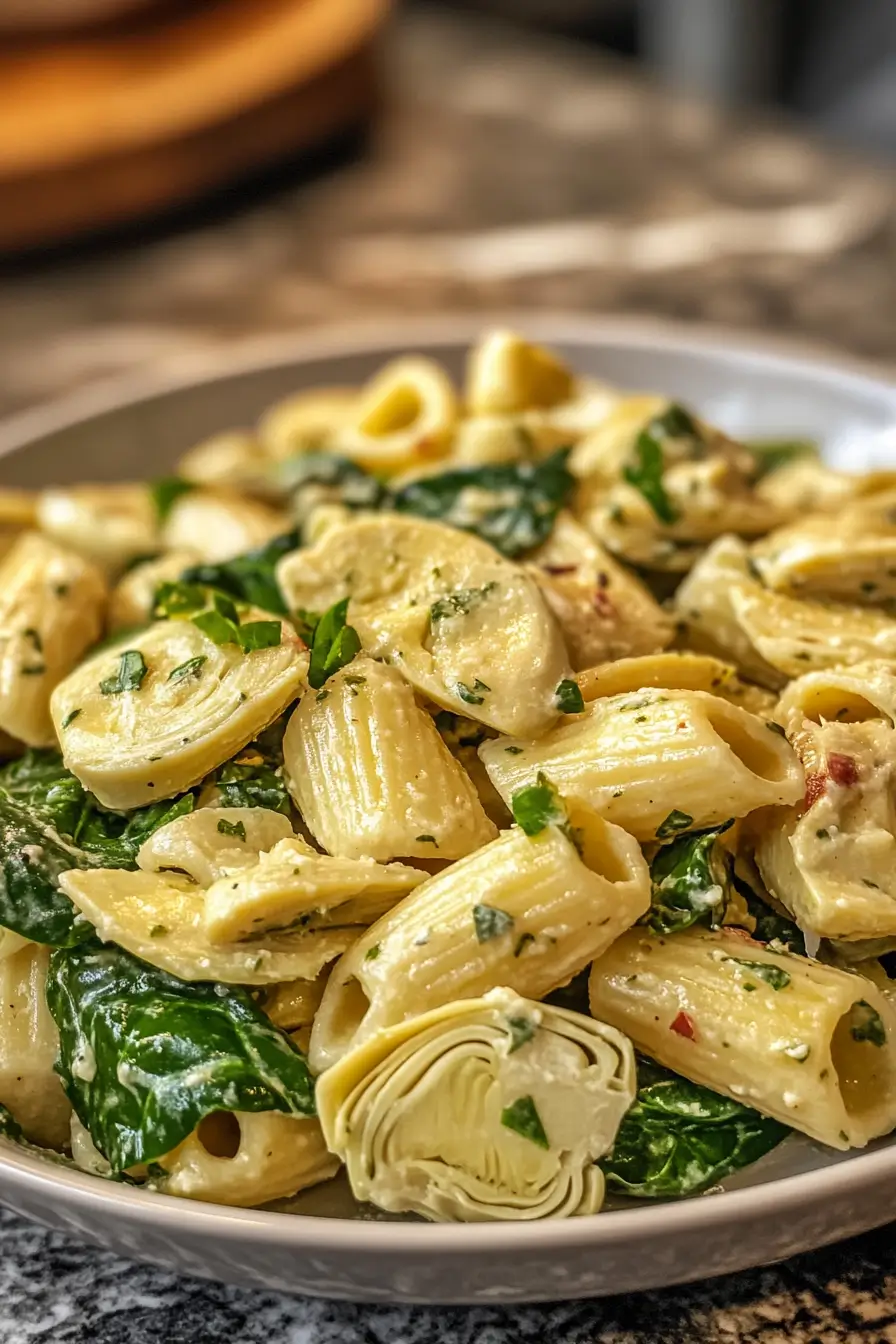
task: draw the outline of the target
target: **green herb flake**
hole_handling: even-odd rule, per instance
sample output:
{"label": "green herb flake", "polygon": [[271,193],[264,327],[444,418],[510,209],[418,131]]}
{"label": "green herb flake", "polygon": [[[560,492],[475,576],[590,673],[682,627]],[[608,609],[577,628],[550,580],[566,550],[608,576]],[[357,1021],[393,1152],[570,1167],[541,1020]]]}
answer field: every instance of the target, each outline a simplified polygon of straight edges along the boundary
{"label": "green herb flake", "polygon": [[437,600],[430,608],[430,619],[433,624],[458,616],[467,615],[487,598],[498,586],[497,582],[491,581],[479,588],[461,589]]}
{"label": "green herb flake", "polygon": [[669,498],[663,481],[664,463],[662,447],[646,428],[637,437],[633,452],[633,460],[624,466],[622,474],[624,479],[642,494],[659,521],[668,525],[674,523],[679,515]]}
{"label": "green herb flake", "polygon": [[20,673],[23,675],[42,675],[47,670],[44,663],[20,667]]}
{"label": "green herb flake", "polygon": [[167,925],[159,924],[155,924],[150,928],[149,935],[152,938],[162,937],[167,935],[168,931]]}
{"label": "green herb flake", "polygon": [[782,725],[774,721],[767,721],[766,726],[768,730],[786,738],[786,731]]}
{"label": "green herb flake", "polygon": [[157,588],[154,599],[154,613],[157,617],[170,619],[188,615],[201,610],[206,606],[207,600],[206,590],[197,585],[180,581],[163,583]]}
{"label": "green herb flake", "polygon": [[513,1054],[533,1039],[536,1033],[537,1027],[531,1018],[517,1016],[506,1019],[511,1039],[511,1044],[508,1053]]}
{"label": "green herb flake", "polygon": [[852,1016],[860,1019],[852,1025],[850,1034],[856,1042],[867,1042],[879,1048],[886,1046],[886,1031],[880,1014],[866,1000],[860,1000],[852,1006]]}
{"label": "green herb flake", "polygon": [[519,958],[528,946],[536,941],[535,935],[530,932],[524,932],[519,937],[514,947],[513,954],[514,958]]}
{"label": "green herb flake", "polygon": [[534,785],[527,786],[513,794],[511,801],[511,809],[514,820],[528,836],[535,836],[552,824],[564,824],[567,820],[566,812],[559,795],[552,783],[543,772],[539,772]]}
{"label": "green herb flake", "polygon": [[558,684],[554,695],[555,703],[560,712],[566,714],[572,714],[583,713],[585,706],[581,690],[576,682],[570,679],[564,679]]}
{"label": "green herb flake", "polygon": [[222,834],[237,837],[246,842],[246,830],[243,821],[231,822],[224,818],[220,818],[217,824],[217,831]]}
{"label": "green herb flake", "polygon": [[435,848],[439,847],[438,842],[434,836],[429,834],[422,834],[415,837],[416,841],[419,843],[431,843]]}
{"label": "green herb flake", "polygon": [[669,839],[693,825],[694,818],[683,811],[673,809],[655,831],[657,839],[664,840]]}
{"label": "green herb flake", "polygon": [[164,523],[168,517],[176,501],[185,494],[192,492],[195,488],[192,483],[176,476],[159,478],[149,486],[159,523]]}
{"label": "green herb flake", "polygon": [[504,748],[504,749],[507,754],[516,755],[522,754],[524,749],[517,746],[512,745]]}
{"label": "green herb flake", "polygon": [[381,949],[379,944],[374,944],[365,952],[364,961],[371,961],[375,960],[379,957]]}
{"label": "green herb flake", "polygon": [[276,537],[262,546],[226,561],[202,564],[188,568],[181,577],[183,582],[194,585],[203,585],[228,594],[236,601],[260,608],[275,615],[287,616],[287,608],[276,579],[276,566],[282,557],[296,550],[301,544],[300,533],[295,529]]}
{"label": "green herb flake", "polygon": [[127,691],[139,691],[148,671],[147,665],[140,650],[126,650],[119,655],[119,665],[116,673],[100,682],[99,689],[103,695],[121,694]]}
{"label": "green herb flake", "polygon": [[477,941],[481,944],[491,941],[511,931],[515,922],[513,916],[501,909],[482,903],[473,906],[472,915]]}
{"label": "green herb flake", "polygon": [[279,646],[282,638],[282,626],[280,621],[272,620],[258,620],[241,624],[237,631],[239,647],[246,653],[273,647]]}
{"label": "green herb flake", "polygon": [[192,623],[216,645],[222,646],[232,643],[239,644],[239,628],[237,624],[217,610],[207,610],[192,617]]}
{"label": "green herb flake", "polygon": [[309,685],[316,690],[322,688],[327,679],[352,661],[361,649],[361,642],[357,632],[347,621],[349,599],[345,598],[331,607],[321,616],[314,621],[313,627],[309,629],[311,653],[308,676]]}
{"label": "green herb flake", "polygon": [[79,716],[82,712],[81,707],[75,707],[62,719],[61,728],[64,730],[68,728]]}
{"label": "green herb flake", "polygon": [[167,678],[168,682],[178,683],[189,677],[196,678],[201,677],[201,670],[207,659],[207,655],[198,655],[175,667],[169,674]]}
{"label": "green herb flake", "polygon": [[776,991],[782,990],[791,984],[792,977],[786,970],[773,964],[747,960],[728,956],[728,961],[751,973],[769,985]]}
{"label": "green herb flake", "polygon": [[546,1150],[550,1147],[549,1142],[533,1098],[529,1095],[519,1098],[501,1111],[501,1124],[526,1139]]}
{"label": "green herb flake", "polygon": [[476,677],[472,687],[462,682],[457,682],[455,688],[457,695],[466,703],[474,705],[481,705],[484,701],[485,693],[491,692],[491,687]]}

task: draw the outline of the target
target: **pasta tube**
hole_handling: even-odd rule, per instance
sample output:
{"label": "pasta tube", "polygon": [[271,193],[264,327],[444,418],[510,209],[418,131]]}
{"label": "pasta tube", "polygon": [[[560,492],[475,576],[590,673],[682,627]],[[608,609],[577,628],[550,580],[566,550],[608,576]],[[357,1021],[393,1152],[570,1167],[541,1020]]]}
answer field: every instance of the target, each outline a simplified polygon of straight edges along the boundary
{"label": "pasta tube", "polygon": [[24,943],[17,951],[0,959],[0,1103],[6,1107],[21,1127],[26,1138],[42,1146],[60,1149],[68,1143],[70,1106],[54,1068],[58,1047],[58,1032],[46,1004],[45,993],[49,948]]}
{"label": "pasta tube", "polygon": [[348,424],[356,411],[358,394],[355,388],[335,386],[302,391],[274,404],[260,419],[257,430],[258,438],[266,454],[271,458],[279,461],[305,453],[318,451],[332,440],[337,432]]}
{"label": "pasta tube", "polygon": [[448,451],[451,433],[458,415],[457,397],[450,378],[440,365],[427,358],[410,356],[388,362],[361,390],[347,422],[335,431],[330,447],[372,471],[395,473],[417,463],[424,463],[443,457]]}
{"label": "pasta tube", "polygon": [[781,695],[774,716],[791,733],[799,732],[806,718],[821,726],[826,720],[838,723],[853,723],[881,717],[896,727],[896,665],[885,661],[876,660],[809,673],[791,682]]}
{"label": "pasta tube", "polygon": [[635,929],[622,936],[592,967],[589,987],[592,1013],[628,1035],[639,1049],[686,1077],[747,1104],[839,1150],[862,1146],[896,1125],[896,1017],[877,987],[860,976],[792,954],[778,953],[747,938],[693,929],[664,939]]}
{"label": "pasta tube", "polygon": [[269,1112],[254,1113],[215,1112],[203,1119],[194,1134],[156,1164],[163,1170],[152,1183],[162,1193],[232,1206],[252,1207],[287,1198],[336,1174],[340,1161],[328,1152],[318,1119]]}
{"label": "pasta tube", "polygon": [[[593,701],[585,713],[536,742],[501,738],[483,743],[478,751],[494,784],[506,802],[543,772],[565,796],[580,799],[642,841],[669,838],[680,830],[706,828],[764,806],[794,802],[803,795],[803,773],[798,759],[787,741],[754,715],[704,691],[668,692],[649,689]],[[666,782],[658,782],[660,769]]]}
{"label": "pasta tube", "polygon": [[828,513],[806,517],[787,527],[772,532],[754,546],[753,558],[764,582],[771,588],[796,595],[867,604],[887,602],[896,596],[896,528],[893,521],[896,504],[896,492],[889,490],[860,499],[838,512],[833,520]]}
{"label": "pasta tube", "polygon": [[342,671],[329,679],[322,693],[306,695],[290,721],[282,744],[289,786],[309,830],[326,851],[352,859],[367,857],[384,861],[397,857],[451,859],[463,856],[495,837],[496,829],[483,810],[474,785],[442,741],[431,717],[417,705],[411,688],[397,670],[367,658],[356,658]]}
{"label": "pasta tube", "polygon": [[[218,644],[190,620],[166,620],[95,654],[69,674],[53,692],[51,710],[67,768],[109,808],[127,809],[162,799],[192,787],[246,744],[282,713],[303,686],[308,666],[308,651],[287,622],[282,622],[278,644],[244,653],[237,643]],[[265,614],[250,611],[250,620]]]}
{"label": "pasta tube", "polygon": [[526,1220],[598,1213],[604,1198],[604,1176],[595,1161],[609,1150],[636,1089],[634,1058],[629,1042],[618,1031],[574,1013],[522,999],[510,991],[497,988],[482,998],[451,1003],[380,1034],[350,1053],[318,1081],[317,1103],[328,1146],[344,1160],[354,1195],[391,1212],[413,1212],[436,1221]]}
{"label": "pasta tube", "polygon": [[629,835],[584,809],[572,810],[573,833],[559,816],[533,836],[515,828],[501,834],[494,842],[431,878],[364,933],[332,972],[313,1029],[310,1057],[314,1071],[322,1071],[349,1049],[380,1030],[459,998],[475,996],[502,984],[535,1000],[566,983],[647,911],[650,900],[650,875],[638,845]]}
{"label": "pasta tube", "polygon": [[541,734],[558,719],[557,686],[571,674],[566,651],[559,631],[532,579],[518,566],[502,558],[489,544],[441,523],[389,514],[359,520],[326,532],[315,547],[283,557],[276,573],[291,609],[323,611],[350,594],[348,620],[357,629],[366,653],[394,663],[414,688],[444,708],[467,715],[501,731]]}
{"label": "pasta tube", "polygon": [[511,331],[497,330],[486,334],[470,352],[465,383],[465,403],[474,414],[510,414],[532,407],[550,407],[571,397],[574,387],[573,377],[569,370],[552,352],[528,342]]}
{"label": "pasta tube", "polygon": [[[58,884],[94,926],[103,941],[115,943],[142,960],[185,981],[215,981],[226,984],[265,985],[296,979],[314,980],[324,966],[338,958],[352,943],[360,930],[323,920],[309,922],[302,930],[266,935],[254,940],[213,943],[204,929],[205,891],[187,878],[173,873],[151,873],[113,869],[71,870],[62,874]],[[238,882],[238,875],[224,880]]]}
{"label": "pasta tube", "polygon": [[54,744],[55,734],[50,711],[50,696],[56,686],[68,675],[101,631],[107,592],[104,578],[95,565],[38,534],[24,532],[0,562],[0,730],[33,747]]}
{"label": "pasta tube", "polygon": [[771,693],[741,680],[732,664],[707,655],[685,651],[669,651],[636,657],[621,658],[591,667],[576,678],[586,702],[633,692],[650,687],[675,690],[698,690],[713,694],[755,714],[768,717],[774,709],[776,701]]}

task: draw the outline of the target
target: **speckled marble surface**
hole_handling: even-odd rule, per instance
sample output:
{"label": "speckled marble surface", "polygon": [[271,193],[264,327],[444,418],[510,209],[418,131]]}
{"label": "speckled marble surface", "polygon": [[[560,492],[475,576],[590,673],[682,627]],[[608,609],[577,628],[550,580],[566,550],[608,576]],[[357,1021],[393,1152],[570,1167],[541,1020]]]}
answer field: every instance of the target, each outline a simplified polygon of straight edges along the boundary
{"label": "speckled marble surface", "polygon": [[[589,55],[425,10],[401,22],[386,45],[387,105],[364,158],[342,160],[317,180],[284,182],[276,192],[239,201],[239,209],[193,219],[189,228],[58,258],[49,266],[6,264],[0,271],[0,413],[9,413],[110,374],[167,364],[252,337],[357,317],[524,306],[663,315],[772,332],[896,365],[896,176],[835,154],[794,130],[751,118],[732,124],[703,107],[643,87],[626,70]],[[515,1309],[388,1309],[275,1297],[173,1276],[93,1250],[0,1211],[0,1343],[46,1340],[69,1344],[325,1343],[382,1344],[541,1344],[896,1344],[896,1238],[889,1228],[779,1266],[665,1292],[598,1302]]]}

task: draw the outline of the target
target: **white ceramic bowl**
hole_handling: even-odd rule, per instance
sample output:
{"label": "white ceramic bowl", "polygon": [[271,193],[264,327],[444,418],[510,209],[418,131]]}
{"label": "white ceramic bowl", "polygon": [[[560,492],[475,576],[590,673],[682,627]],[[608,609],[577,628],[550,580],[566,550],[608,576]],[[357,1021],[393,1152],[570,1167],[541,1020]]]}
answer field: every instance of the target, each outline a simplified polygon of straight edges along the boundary
{"label": "white ceramic bowl", "polygon": [[[628,1205],[591,1217],[560,1222],[461,1226],[376,1219],[355,1207],[340,1180],[297,1197],[285,1211],[247,1211],[190,1203],[107,1182],[63,1168],[0,1141],[0,1201],[27,1216],[122,1253],[186,1272],[262,1288],[372,1301],[504,1303],[604,1295],[706,1277],[785,1257],[889,1221],[896,1193],[896,1146],[887,1140],[855,1156],[834,1153],[793,1137],[713,1194],[677,1203]],[[359,382],[387,357],[406,350],[425,350],[460,372],[464,349],[489,320],[477,317],[282,341],[151,386],[144,381],[79,395],[63,405],[33,412],[0,429],[3,483],[25,485],[160,475],[191,443],[216,430],[253,421],[270,402],[301,387]],[[759,349],[716,333],[586,319],[516,315],[510,323],[557,347],[577,369],[628,387],[668,392],[736,433],[817,435],[837,462],[856,468],[895,462],[896,385],[840,364]]]}

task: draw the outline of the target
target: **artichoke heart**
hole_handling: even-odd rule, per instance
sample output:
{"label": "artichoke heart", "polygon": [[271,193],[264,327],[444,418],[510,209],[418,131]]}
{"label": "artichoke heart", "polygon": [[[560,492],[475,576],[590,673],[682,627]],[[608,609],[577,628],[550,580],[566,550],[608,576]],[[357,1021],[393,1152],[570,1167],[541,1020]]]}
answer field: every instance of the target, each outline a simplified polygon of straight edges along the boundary
{"label": "artichoke heart", "polygon": [[632,1046],[622,1033],[583,1015],[521,998],[504,988],[478,999],[460,1000],[381,1033],[351,1052],[317,1081],[317,1107],[329,1149],[344,1160],[354,1195],[391,1212],[414,1212],[435,1221],[531,1220],[598,1213],[604,1200],[604,1176],[595,1161],[611,1149],[619,1126],[635,1097],[636,1077]]}
{"label": "artichoke heart", "polygon": [[[236,643],[217,644],[191,621],[159,621],[146,630],[99,652],[76,669],[55,689],[50,710],[63,747],[65,764],[105,806],[126,811],[189,789],[247,744],[282,713],[303,687],[309,662],[306,647],[287,623],[282,623],[280,643],[244,653]],[[252,610],[245,619],[254,620],[265,614]]]}
{"label": "artichoke heart", "polygon": [[205,929],[210,942],[215,944],[257,939],[271,934],[352,925],[364,927],[388,912],[401,898],[426,879],[426,873],[401,863],[380,864],[371,859],[352,859],[333,857],[318,852],[297,836],[278,842],[269,853],[261,855],[256,865],[218,880],[207,891],[205,901]]}
{"label": "artichoke heart", "polygon": [[143,844],[137,855],[137,867],[148,873],[176,871],[184,874],[206,889],[226,874],[255,865],[260,854],[293,835],[292,825],[284,815],[265,807],[203,807],[158,828]]}
{"label": "artichoke heart", "polygon": [[486,542],[439,522],[387,515],[359,519],[326,532],[315,547],[288,555],[278,564],[277,577],[291,609],[324,610],[349,595],[348,620],[357,630],[366,652],[395,664],[414,688],[442,707],[475,719],[501,731],[539,736],[557,721],[556,687],[571,674],[564,640],[533,579]]}

